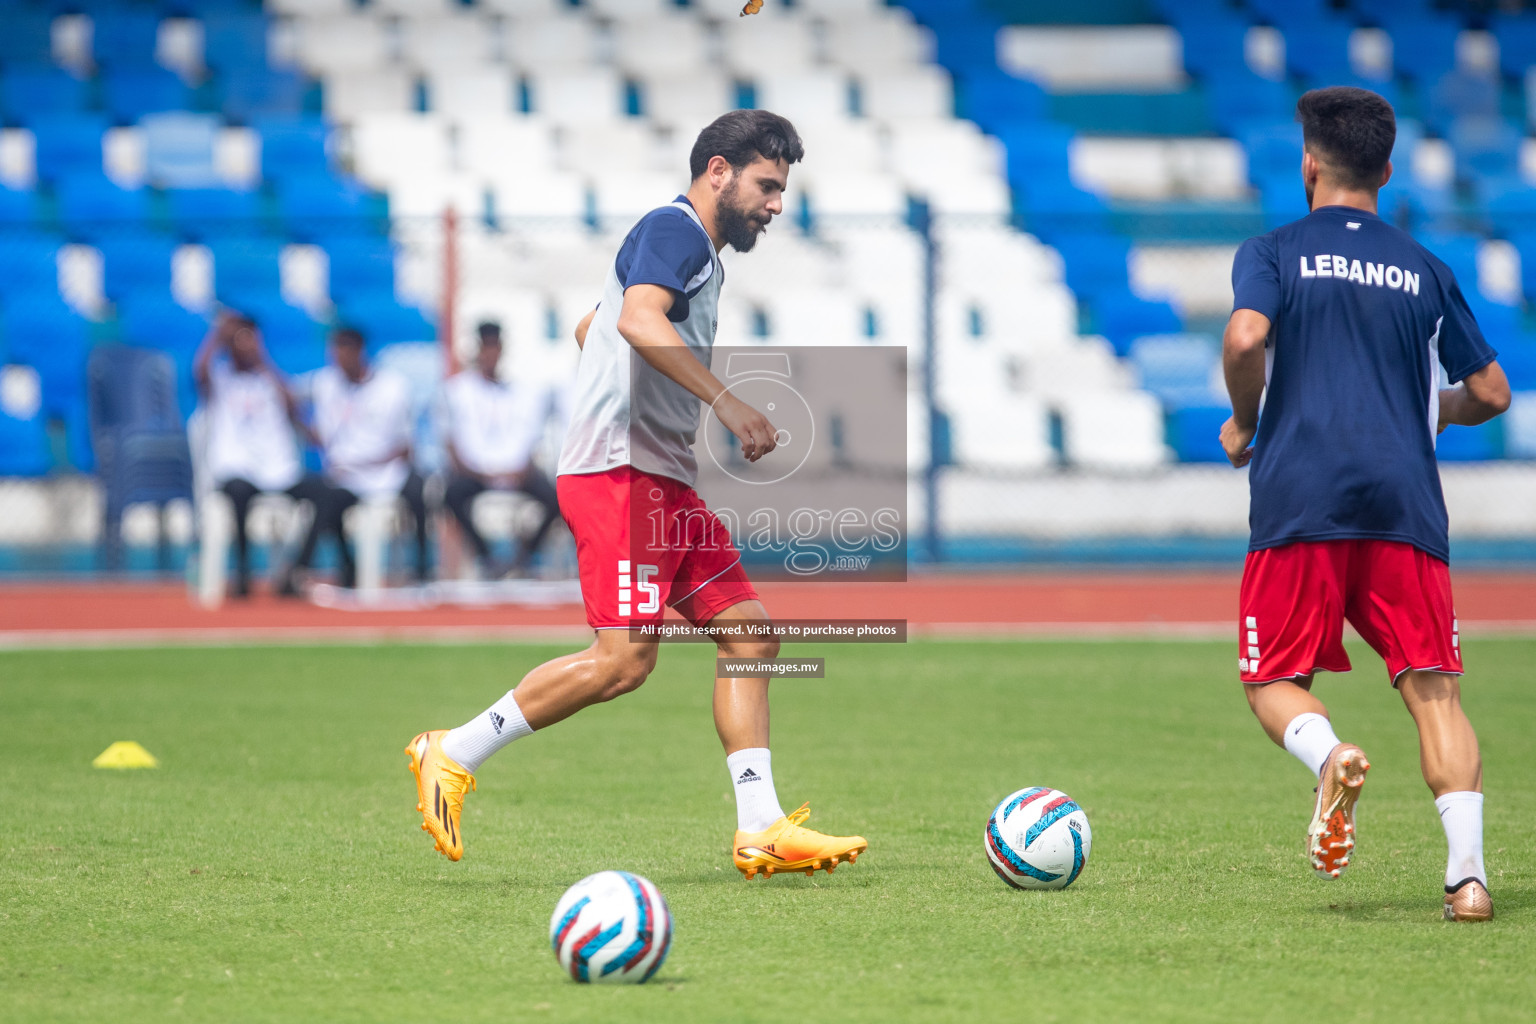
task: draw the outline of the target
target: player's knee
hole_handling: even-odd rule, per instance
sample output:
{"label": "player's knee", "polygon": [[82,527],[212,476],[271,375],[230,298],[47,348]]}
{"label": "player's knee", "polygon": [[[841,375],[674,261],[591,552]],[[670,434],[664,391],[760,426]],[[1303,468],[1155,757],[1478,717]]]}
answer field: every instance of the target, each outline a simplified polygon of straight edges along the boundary
{"label": "player's knee", "polygon": [[608,701],[638,689],[646,680],[655,667],[656,659],[656,649],[652,646],[640,651],[628,651],[614,656],[606,661],[601,677],[601,684],[598,701]]}

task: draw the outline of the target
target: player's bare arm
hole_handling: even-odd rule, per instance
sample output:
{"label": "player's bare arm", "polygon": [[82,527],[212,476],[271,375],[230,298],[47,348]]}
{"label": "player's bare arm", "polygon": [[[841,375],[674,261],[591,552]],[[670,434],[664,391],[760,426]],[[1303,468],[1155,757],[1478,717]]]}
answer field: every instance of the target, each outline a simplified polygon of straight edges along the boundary
{"label": "player's bare arm", "polygon": [[595,308],[583,317],[576,327],[574,332],[574,336],[579,349],[584,349],[585,342],[589,328],[597,312]]}
{"label": "player's bare arm", "polygon": [[1234,413],[1221,429],[1220,438],[1224,451],[1234,467],[1242,467],[1250,461],[1252,456],[1251,444],[1257,428],[1260,404],[1265,384],[1265,348],[1272,326],[1269,317],[1251,309],[1239,309],[1234,311],[1225,332],[1223,342],[1223,370]]}
{"label": "player's bare arm", "polygon": [[1471,374],[1458,387],[1440,390],[1438,431],[1443,431],[1448,425],[1477,426],[1501,414],[1509,408],[1511,400],[1510,386],[1503,370],[1496,361]]}
{"label": "player's bare arm", "polygon": [[710,406],[720,420],[740,441],[744,458],[753,463],[776,448],[775,429],[767,418],[729,393],[723,384],[697,359],[666,317],[676,297],[668,289],[657,285],[639,284],[626,289],[624,303],[617,324],[621,336],[653,367]]}

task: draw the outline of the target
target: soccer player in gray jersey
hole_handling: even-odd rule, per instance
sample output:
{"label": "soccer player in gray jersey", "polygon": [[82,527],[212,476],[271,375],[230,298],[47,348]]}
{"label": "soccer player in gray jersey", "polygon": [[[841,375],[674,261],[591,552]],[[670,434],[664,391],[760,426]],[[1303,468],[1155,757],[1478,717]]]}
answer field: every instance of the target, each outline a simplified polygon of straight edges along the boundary
{"label": "soccer player in gray jersey", "polygon": [[[646,215],[631,229],[610,269],[600,303],[575,330],[582,350],[573,413],[559,465],[557,485],[561,510],[575,537],[586,613],[596,638],[586,650],[542,664],[487,710],[457,729],[421,732],[406,749],[418,785],[419,809],[438,850],[456,862],[462,857],[461,807],[478,767],[509,742],[640,687],[656,665],[658,642],[633,632],[662,622],[667,606],[713,636],[723,658],[764,659],[778,655],[777,639],[752,636],[750,627],[772,621],[743,570],[730,536],[693,490],[698,468],[692,450],[702,402],[740,442],[743,457],[752,463],[773,453],[778,433],[766,417],[731,394],[709,370],[724,272],[717,253],[726,245],[747,253],[781,207],[790,165],[803,157],[802,141],[789,121],[765,110],[736,110],[715,120],[699,136],[690,155],[691,184],[686,194]],[[717,678],[713,713],[738,803],[733,863],[748,878],[785,871],[830,870],[867,849],[864,838],[827,836],[804,827],[808,804],[785,816],[775,792],[769,750],[768,679]]]}

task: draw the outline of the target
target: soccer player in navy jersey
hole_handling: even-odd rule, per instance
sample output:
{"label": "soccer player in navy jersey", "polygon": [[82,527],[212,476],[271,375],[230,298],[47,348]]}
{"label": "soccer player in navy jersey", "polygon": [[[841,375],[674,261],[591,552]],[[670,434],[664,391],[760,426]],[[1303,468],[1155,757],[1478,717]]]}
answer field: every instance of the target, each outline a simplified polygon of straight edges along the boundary
{"label": "soccer player in navy jersey", "polygon": [[[1221,430],[1221,444],[1234,467],[1250,466],[1251,538],[1240,592],[1239,667],[1249,703],[1269,737],[1297,757],[1320,779],[1307,841],[1312,867],[1324,879],[1339,878],[1354,846],[1354,810],[1369,764],[1360,747],[1339,741],[1312,684],[1316,671],[1349,671],[1341,629],[1346,618],[1382,658],[1419,732],[1422,773],[1435,798],[1449,845],[1443,916],[1456,921],[1488,920],[1493,915],[1482,854],[1482,779],[1477,737],[1460,704],[1461,654],[1448,568],[1448,525],[1435,454],[1436,434],[1451,425],[1478,425],[1507,409],[1509,386],[1449,267],[1406,234],[1377,217],[1377,192],[1390,178],[1396,119],[1389,103],[1366,89],[1335,87],[1306,92],[1296,106],[1306,145],[1301,170],[1311,214],[1241,245],[1233,263],[1234,310],[1224,336],[1224,370],[1234,413]],[[1452,386],[1439,388],[1436,364]]]}

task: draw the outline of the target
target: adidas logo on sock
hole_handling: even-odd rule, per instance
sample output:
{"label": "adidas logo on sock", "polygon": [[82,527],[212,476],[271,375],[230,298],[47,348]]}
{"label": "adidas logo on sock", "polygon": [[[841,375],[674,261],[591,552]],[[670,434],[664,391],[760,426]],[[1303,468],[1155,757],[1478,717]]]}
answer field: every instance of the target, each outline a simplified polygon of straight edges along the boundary
{"label": "adidas logo on sock", "polygon": [[736,784],[741,784],[754,781],[761,781],[761,777],[750,768],[747,768],[736,780]]}
{"label": "adidas logo on sock", "polygon": [[495,732],[499,735],[501,732],[505,721],[504,717],[494,711],[489,711],[489,718]]}

